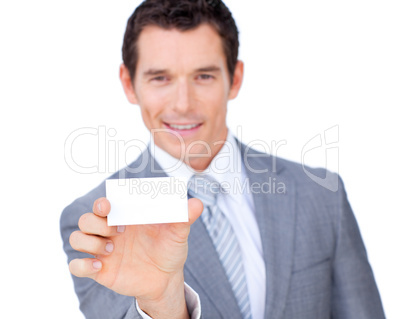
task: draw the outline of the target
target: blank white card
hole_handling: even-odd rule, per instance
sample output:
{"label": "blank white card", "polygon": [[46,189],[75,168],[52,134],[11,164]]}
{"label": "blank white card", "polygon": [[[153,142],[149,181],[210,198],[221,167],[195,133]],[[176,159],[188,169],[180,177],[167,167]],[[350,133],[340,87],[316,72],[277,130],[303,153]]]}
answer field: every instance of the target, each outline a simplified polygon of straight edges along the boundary
{"label": "blank white card", "polygon": [[188,218],[187,189],[187,182],[185,178],[166,177],[161,178],[142,178],[116,179],[106,180],[106,196],[111,204],[111,210],[107,218],[109,226],[147,224],[187,222]]}

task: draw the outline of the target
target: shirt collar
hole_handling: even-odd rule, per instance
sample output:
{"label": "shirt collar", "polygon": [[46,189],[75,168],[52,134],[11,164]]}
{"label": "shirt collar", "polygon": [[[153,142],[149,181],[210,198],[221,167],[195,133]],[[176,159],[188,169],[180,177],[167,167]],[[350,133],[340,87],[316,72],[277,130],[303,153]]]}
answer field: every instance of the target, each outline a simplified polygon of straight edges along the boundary
{"label": "shirt collar", "polygon": [[218,154],[213,159],[205,171],[201,172],[197,172],[183,162],[169,154],[155,144],[151,135],[151,138],[149,148],[151,154],[168,176],[184,178],[187,182],[194,174],[201,175],[205,174],[215,179],[227,192],[225,193],[237,202],[241,202],[242,196],[236,196],[236,189],[243,183],[245,179],[242,174],[242,164],[240,151],[236,140],[230,130],[228,132],[227,138]]}

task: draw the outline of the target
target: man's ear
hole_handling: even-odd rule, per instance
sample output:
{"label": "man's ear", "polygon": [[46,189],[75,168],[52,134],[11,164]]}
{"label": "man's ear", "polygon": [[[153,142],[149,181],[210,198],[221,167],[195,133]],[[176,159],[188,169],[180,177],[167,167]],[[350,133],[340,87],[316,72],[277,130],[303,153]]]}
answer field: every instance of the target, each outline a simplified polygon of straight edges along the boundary
{"label": "man's ear", "polygon": [[126,96],[129,102],[133,104],[138,104],[138,100],[134,89],[133,82],[131,78],[130,73],[127,67],[123,64],[120,65],[120,71],[119,76]]}
{"label": "man's ear", "polygon": [[238,60],[234,72],[232,85],[229,94],[229,100],[236,98],[241,87],[243,81],[244,69],[244,64],[242,61]]}

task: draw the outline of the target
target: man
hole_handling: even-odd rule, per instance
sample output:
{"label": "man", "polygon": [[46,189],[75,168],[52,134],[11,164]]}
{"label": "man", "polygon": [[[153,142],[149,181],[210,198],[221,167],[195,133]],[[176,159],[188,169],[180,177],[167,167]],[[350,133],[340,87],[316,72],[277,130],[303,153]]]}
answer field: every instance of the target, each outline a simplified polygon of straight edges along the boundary
{"label": "man", "polygon": [[[140,106],[144,123],[153,134],[149,148],[133,163],[110,178],[185,176],[189,184],[189,218],[187,223],[108,227],[106,218],[111,208],[106,196],[104,183],[66,208],[61,219],[61,230],[81,309],[88,318],[200,318],[298,318],[384,318],[381,302],[360,234],[340,179],[333,174],[328,185],[318,185],[306,175],[300,165],[259,153],[238,142],[226,127],[227,102],[237,96],[243,80],[243,63],[238,60],[238,31],[229,11],[222,2],[201,0],[148,0],[141,4],[128,21],[123,47],[123,64],[120,68],[120,78],[128,101]],[[215,185],[217,196],[204,193],[195,186]],[[322,170],[311,170],[316,175],[330,174]],[[273,181],[274,186],[264,192],[264,186]],[[337,191],[331,191],[336,183]]]}

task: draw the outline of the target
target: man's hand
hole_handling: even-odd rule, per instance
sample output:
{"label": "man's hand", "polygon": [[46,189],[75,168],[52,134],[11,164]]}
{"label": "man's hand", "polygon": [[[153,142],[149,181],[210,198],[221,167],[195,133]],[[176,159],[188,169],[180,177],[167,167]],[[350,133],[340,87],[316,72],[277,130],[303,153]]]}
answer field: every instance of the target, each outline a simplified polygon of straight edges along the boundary
{"label": "man's hand", "polygon": [[136,297],[141,309],[152,317],[179,318],[188,316],[184,296],[184,288],[183,267],[187,257],[188,245],[187,241],[191,224],[201,215],[203,208],[202,203],[197,199],[190,199],[188,203],[189,213],[189,222],[185,223],[120,226],[108,226],[106,217],[109,213],[111,208],[109,201],[105,198],[99,198],[93,204],[93,212],[82,215],[78,224],[80,231],[73,232],[70,237],[70,244],[76,250],[94,255],[95,258],[74,259],[69,263],[70,272],[74,275],[80,277],[88,277],[120,294]]}

